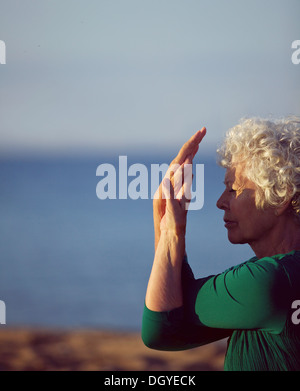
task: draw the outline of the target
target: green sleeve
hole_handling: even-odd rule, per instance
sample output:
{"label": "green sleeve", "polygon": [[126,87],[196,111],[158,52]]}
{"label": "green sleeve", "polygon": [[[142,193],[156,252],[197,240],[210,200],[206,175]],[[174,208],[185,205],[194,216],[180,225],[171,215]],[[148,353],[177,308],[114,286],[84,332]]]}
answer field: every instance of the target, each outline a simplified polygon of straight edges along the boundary
{"label": "green sleeve", "polygon": [[282,270],[280,265],[272,258],[264,258],[254,261],[249,261],[228,270],[207,280],[203,285],[196,295],[195,302],[195,312],[200,322],[209,327],[240,329],[260,329],[274,333],[280,333],[284,326],[287,314],[287,309],[290,304],[288,279]]}
{"label": "green sleeve", "polygon": [[192,348],[225,338],[231,334],[232,330],[207,327],[200,323],[195,313],[195,300],[197,292],[200,288],[210,277],[196,280],[188,264],[186,258],[183,263],[182,272],[182,279],[184,302],[183,306],[167,312],[157,312],[149,310],[145,304],[143,313],[141,337],[145,345],[150,348],[160,350],[183,350]]}
{"label": "green sleeve", "polygon": [[184,311],[183,307],[177,308],[168,312],[155,312],[148,309],[145,304],[143,315],[142,332],[141,336],[144,343],[148,348],[159,350],[174,351],[185,350],[207,344],[227,337],[231,334],[231,330],[218,329],[197,325],[190,323],[184,315]]}

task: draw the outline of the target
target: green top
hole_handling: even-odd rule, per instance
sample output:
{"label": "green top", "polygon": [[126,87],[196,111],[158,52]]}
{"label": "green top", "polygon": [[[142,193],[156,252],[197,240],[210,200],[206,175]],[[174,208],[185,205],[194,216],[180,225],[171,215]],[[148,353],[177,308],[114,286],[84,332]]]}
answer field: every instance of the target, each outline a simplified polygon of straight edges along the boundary
{"label": "green top", "polygon": [[144,307],[142,330],[142,338],[146,346],[160,350],[183,350],[203,345],[229,336],[224,366],[224,370],[300,370],[300,324],[293,324],[292,315],[298,307],[292,309],[292,303],[300,298],[300,250],[292,252],[259,259],[255,257],[246,262],[231,268],[217,275],[199,279],[195,279],[190,267],[185,258],[182,268],[183,306],[167,312],[154,312]]}

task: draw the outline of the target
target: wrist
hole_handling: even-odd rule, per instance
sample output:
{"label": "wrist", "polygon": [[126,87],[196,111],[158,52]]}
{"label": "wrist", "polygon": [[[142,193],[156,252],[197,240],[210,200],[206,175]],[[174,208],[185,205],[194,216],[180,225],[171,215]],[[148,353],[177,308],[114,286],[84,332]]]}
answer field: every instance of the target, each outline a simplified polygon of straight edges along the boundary
{"label": "wrist", "polygon": [[181,224],[174,222],[172,222],[169,224],[162,220],[160,226],[160,230],[161,232],[165,232],[168,236],[172,236],[172,235],[180,237],[185,237],[186,231],[186,222],[182,222]]}
{"label": "wrist", "polygon": [[172,230],[170,230],[164,229],[166,230],[162,230],[160,235],[159,242],[163,245],[161,246],[167,247],[168,252],[171,256],[172,259],[178,259],[182,260],[184,256],[185,252],[185,233],[181,232],[176,232]]}
{"label": "wrist", "polygon": [[186,231],[185,227],[177,227],[171,228],[167,227],[169,228],[161,228],[160,230],[160,234],[170,239],[185,240],[185,237]]}

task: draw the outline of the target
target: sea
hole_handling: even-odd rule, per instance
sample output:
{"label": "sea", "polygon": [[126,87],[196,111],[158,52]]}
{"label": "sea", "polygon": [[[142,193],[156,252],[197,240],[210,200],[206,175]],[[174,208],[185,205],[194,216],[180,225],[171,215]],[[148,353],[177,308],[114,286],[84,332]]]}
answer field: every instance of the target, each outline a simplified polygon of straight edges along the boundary
{"label": "sea", "polygon": [[[136,331],[140,330],[146,289],[154,256],[154,242],[151,193],[147,199],[119,199],[118,194],[115,199],[99,199],[96,192],[97,185],[102,178],[96,175],[97,167],[105,163],[115,168],[117,183],[119,170],[119,155],[104,152],[97,155],[66,156],[0,157],[0,298],[5,304],[5,324],[0,327],[38,327],[76,329],[85,328]],[[216,274],[253,256],[252,250],[246,245],[233,245],[229,243],[223,221],[223,212],[216,207],[216,201],[223,191],[224,169],[218,166],[214,157],[198,158],[197,164],[204,164],[203,205],[200,210],[189,210],[188,215],[186,242],[188,259],[196,278]],[[131,165],[138,163],[148,168],[150,182],[151,164],[170,164],[170,156],[131,153],[127,158],[128,170]],[[134,177],[128,176],[128,186]]]}

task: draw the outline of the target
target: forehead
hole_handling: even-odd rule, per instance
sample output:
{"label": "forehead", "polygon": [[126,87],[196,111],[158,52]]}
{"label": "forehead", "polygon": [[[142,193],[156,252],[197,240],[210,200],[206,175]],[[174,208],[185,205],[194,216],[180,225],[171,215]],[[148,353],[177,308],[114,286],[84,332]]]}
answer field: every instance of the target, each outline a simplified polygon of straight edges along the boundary
{"label": "forehead", "polygon": [[225,184],[228,183],[232,183],[239,179],[241,175],[241,171],[239,167],[237,166],[233,166],[226,169],[226,170],[224,182]]}
{"label": "forehead", "polygon": [[231,168],[227,168],[225,174],[224,183],[226,184],[228,182],[233,182],[235,179],[235,173],[233,169]]}
{"label": "forehead", "polygon": [[254,189],[256,188],[255,184],[244,175],[244,170],[245,170],[243,165],[235,165],[226,169],[225,177],[224,181],[225,185],[230,184],[237,184],[237,185],[249,188]]}

